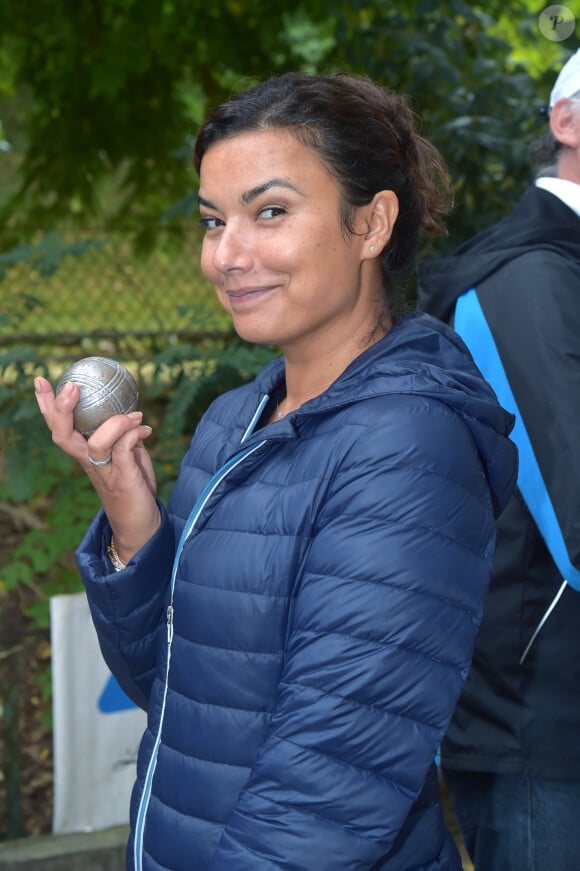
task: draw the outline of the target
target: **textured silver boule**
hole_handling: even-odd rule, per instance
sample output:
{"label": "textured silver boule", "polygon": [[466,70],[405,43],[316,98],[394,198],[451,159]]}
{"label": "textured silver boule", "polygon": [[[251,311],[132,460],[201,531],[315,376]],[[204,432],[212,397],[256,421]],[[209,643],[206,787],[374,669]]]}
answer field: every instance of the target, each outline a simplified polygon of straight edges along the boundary
{"label": "textured silver boule", "polygon": [[129,413],[137,408],[139,398],[137,385],[131,373],[116,360],[100,357],[86,357],[72,364],[63,374],[57,383],[56,394],[60,391],[66,382],[76,383],[80,390],[80,397],[74,412],[74,428],[87,438],[106,420],[113,415]]}

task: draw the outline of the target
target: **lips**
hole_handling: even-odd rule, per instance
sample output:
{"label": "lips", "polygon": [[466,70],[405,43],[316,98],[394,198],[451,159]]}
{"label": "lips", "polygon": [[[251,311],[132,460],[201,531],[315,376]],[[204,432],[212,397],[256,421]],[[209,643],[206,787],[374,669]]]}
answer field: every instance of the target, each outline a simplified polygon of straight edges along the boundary
{"label": "lips", "polygon": [[258,299],[273,292],[276,288],[276,285],[269,285],[271,286],[250,287],[246,287],[235,290],[227,290],[226,293],[232,304],[248,302]]}

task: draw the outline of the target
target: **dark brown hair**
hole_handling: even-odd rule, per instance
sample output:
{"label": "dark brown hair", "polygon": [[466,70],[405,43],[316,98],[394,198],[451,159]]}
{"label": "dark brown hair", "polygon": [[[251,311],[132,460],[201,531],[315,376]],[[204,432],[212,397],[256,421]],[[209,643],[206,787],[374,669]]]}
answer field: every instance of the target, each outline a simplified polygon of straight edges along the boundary
{"label": "dark brown hair", "polygon": [[353,233],[352,217],[355,209],[370,202],[377,191],[393,190],[399,201],[399,213],[392,236],[381,257],[384,287],[390,288],[393,277],[405,272],[414,264],[420,228],[439,234],[446,233],[442,219],[451,207],[451,192],[446,169],[441,155],[418,131],[417,121],[405,98],[377,85],[368,78],[344,74],[324,76],[294,72],[271,78],[236,96],[213,111],[198,135],[194,150],[194,161],[198,174],[205,153],[215,142],[252,130],[287,129],[301,142],[316,153],[338,183],[342,193],[342,221],[346,232]]}

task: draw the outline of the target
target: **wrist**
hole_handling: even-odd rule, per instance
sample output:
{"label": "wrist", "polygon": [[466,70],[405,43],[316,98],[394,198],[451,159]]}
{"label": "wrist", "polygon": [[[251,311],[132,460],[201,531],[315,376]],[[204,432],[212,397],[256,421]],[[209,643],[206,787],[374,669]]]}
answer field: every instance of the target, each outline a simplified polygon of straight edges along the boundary
{"label": "wrist", "polygon": [[120,524],[120,529],[112,522],[110,543],[106,548],[108,557],[117,571],[125,568],[133,557],[157,532],[161,524],[161,515],[157,508],[157,513],[155,518],[152,522],[149,534],[142,528],[138,530],[128,529]]}
{"label": "wrist", "polygon": [[106,549],[107,555],[112,565],[114,570],[118,572],[126,568],[127,564],[120,556],[116,548],[113,537],[112,536],[110,542]]}

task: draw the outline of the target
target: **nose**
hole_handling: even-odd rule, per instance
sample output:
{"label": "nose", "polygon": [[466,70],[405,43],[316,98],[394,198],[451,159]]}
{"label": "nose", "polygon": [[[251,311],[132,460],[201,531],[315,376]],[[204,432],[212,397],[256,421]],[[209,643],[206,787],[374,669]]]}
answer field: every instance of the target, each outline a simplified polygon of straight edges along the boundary
{"label": "nose", "polygon": [[252,268],[253,262],[253,256],[251,242],[248,232],[235,220],[228,223],[223,227],[215,246],[212,261],[215,268],[222,273],[230,272],[235,270],[246,271]]}

